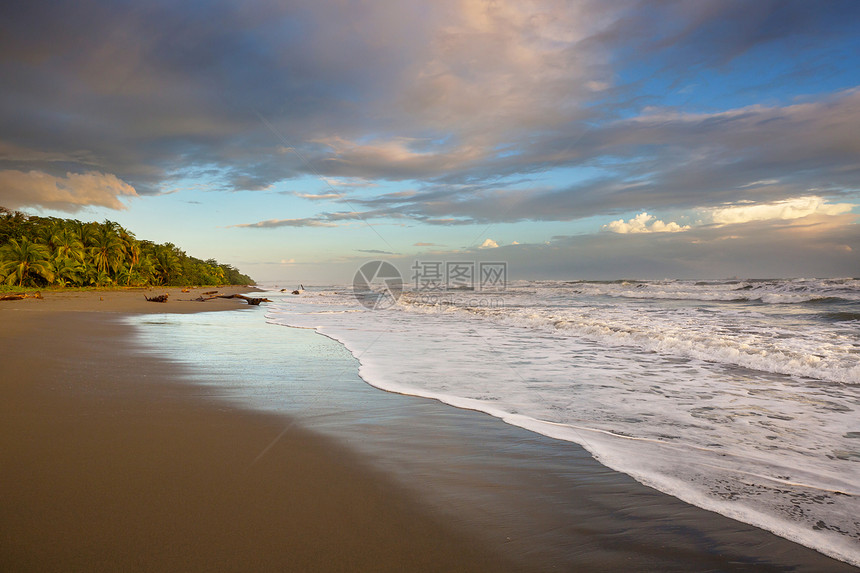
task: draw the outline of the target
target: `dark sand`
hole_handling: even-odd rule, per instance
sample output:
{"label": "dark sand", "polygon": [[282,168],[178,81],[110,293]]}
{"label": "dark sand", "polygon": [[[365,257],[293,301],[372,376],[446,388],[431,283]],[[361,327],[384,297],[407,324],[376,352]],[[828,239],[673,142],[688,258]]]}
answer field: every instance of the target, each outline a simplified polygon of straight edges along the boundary
{"label": "dark sand", "polygon": [[[0,301],[0,571],[240,571],[263,570],[318,571],[506,571],[519,569],[464,531],[453,529],[377,470],[328,439],[291,425],[284,430],[284,418],[251,413],[202,398],[200,388],[179,383],[181,367],[132,351],[127,329],[114,313],[181,312],[238,308],[246,303],[234,300],[190,302],[201,290],[185,294],[169,289],[146,292],[150,295],[171,292],[168,304],[147,303],[140,292],[47,293],[44,300]],[[281,438],[257,461],[259,454],[283,431]]]}

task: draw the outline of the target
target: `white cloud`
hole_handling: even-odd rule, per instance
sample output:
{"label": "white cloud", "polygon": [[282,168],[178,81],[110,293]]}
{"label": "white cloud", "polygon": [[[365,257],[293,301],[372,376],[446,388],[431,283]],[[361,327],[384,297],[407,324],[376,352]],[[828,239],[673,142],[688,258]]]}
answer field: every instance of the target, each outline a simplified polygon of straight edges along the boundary
{"label": "white cloud", "polygon": [[66,177],[57,177],[41,171],[1,170],[0,175],[0,204],[8,208],[15,209],[26,206],[37,206],[72,212],[78,211],[85,206],[101,206],[119,210],[125,210],[127,206],[118,199],[122,196],[137,196],[136,190],[130,185],[114,175],[93,171],[85,173],[66,173]]}
{"label": "white cloud", "polygon": [[481,249],[485,249],[498,248],[499,246],[496,241],[492,240],[493,239],[487,238],[480,247]]}
{"label": "white cloud", "polygon": [[771,203],[750,205],[746,204],[713,209],[710,212],[713,222],[720,225],[743,223],[754,221],[783,220],[790,220],[797,219],[811,215],[827,215],[834,216],[849,212],[855,205],[847,203],[830,204],[824,199],[818,196],[804,196]]}
{"label": "white cloud", "polygon": [[[706,216],[697,221],[696,225],[713,224],[720,226],[752,222],[794,220],[813,215],[837,216],[850,212],[856,205],[849,203],[828,203],[826,199],[818,196],[803,196],[770,203],[757,204],[750,201],[743,201],[722,207],[701,210]],[[621,234],[658,233],[671,233],[688,231],[692,226],[659,220],[653,215],[644,212],[627,221],[620,219],[603,226],[603,230]]]}
{"label": "white cloud", "polygon": [[626,222],[622,219],[617,220],[603,226],[603,229],[616,233],[623,234],[652,233],[668,233],[681,232],[689,230],[690,226],[682,226],[675,222],[664,223],[662,220],[656,220],[655,216],[643,212]]}
{"label": "white cloud", "polygon": [[316,194],[302,193],[295,192],[294,195],[301,198],[313,200],[324,200],[339,199],[343,198],[343,195],[335,193],[320,194]]}

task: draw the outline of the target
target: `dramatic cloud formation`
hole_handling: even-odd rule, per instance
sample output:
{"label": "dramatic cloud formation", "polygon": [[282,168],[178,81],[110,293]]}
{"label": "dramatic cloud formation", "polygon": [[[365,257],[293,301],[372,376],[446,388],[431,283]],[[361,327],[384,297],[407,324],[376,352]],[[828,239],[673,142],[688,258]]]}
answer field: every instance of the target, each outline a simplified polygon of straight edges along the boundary
{"label": "dramatic cloud formation", "polygon": [[[475,225],[519,225],[493,237],[503,246],[537,224],[593,224],[575,231],[615,246],[658,238],[680,244],[708,225],[725,238],[728,226],[755,224],[774,236],[784,230],[770,223],[821,219],[830,234],[857,233],[856,205],[860,204],[860,91],[857,81],[860,3],[850,0],[699,0],[695,2],[627,0],[458,0],[346,3],[334,0],[179,3],[157,0],[134,6],[99,0],[82,4],[33,1],[5,3],[0,17],[0,206],[76,211],[86,206],[124,210],[124,198],[138,196],[133,204],[169,198],[200,206],[200,227],[219,209],[209,198],[220,193],[230,220],[219,220],[218,229],[276,229],[328,233],[330,244],[405,252],[412,247],[464,244],[465,239],[439,236]],[[352,232],[362,221],[402,226],[393,247],[377,232],[362,235],[374,244],[358,245]],[[255,195],[247,202],[223,200],[226,194]],[[662,221],[648,213],[672,213]]]}
{"label": "dramatic cloud formation", "polygon": [[[527,186],[528,180],[500,181],[497,174],[544,164],[548,153],[558,155],[559,151],[552,148],[533,157],[509,157],[495,167],[495,184],[427,183],[421,191],[351,198],[351,203],[374,207],[361,215],[366,218],[403,217],[438,224],[509,222],[528,220],[565,221],[620,210],[634,210],[646,205],[650,208],[706,208],[746,200],[787,200],[808,195],[810,190],[839,197],[860,190],[860,147],[854,134],[860,132],[860,90],[842,91],[819,102],[778,107],[753,106],[709,114],[688,114],[650,109],[630,119],[614,121],[582,135],[565,150],[565,162],[599,165],[612,159],[610,166],[602,166],[597,175],[570,186]],[[449,165],[434,165],[447,179],[453,175]],[[374,162],[354,159],[366,167]],[[409,177],[421,177],[423,173],[412,173]]]}

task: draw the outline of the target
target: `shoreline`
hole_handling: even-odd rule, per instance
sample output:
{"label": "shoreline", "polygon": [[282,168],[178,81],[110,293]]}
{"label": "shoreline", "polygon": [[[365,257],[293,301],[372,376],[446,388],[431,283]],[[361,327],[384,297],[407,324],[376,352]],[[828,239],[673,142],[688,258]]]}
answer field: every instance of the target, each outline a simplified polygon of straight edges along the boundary
{"label": "shoreline", "polygon": [[[182,313],[204,312],[240,308],[248,304],[243,300],[218,298],[201,302],[193,300],[207,292],[217,291],[217,294],[229,295],[263,291],[256,286],[234,285],[226,285],[218,287],[196,287],[183,289],[183,287],[138,287],[116,290],[112,289],[100,290],[49,290],[41,291],[42,298],[29,297],[21,300],[0,301],[0,313],[6,311],[105,312],[137,314]],[[168,294],[167,302],[162,303],[147,301],[145,297],[153,297]]]}
{"label": "shoreline", "polygon": [[331,440],[284,421],[284,417],[252,412],[212,400],[203,389],[187,383],[184,367],[137,351],[123,316],[140,313],[181,313],[242,308],[244,301],[224,298],[203,303],[180,300],[168,289],[172,293],[167,304],[146,302],[139,292],[73,292],[0,303],[1,347],[14,350],[4,357],[0,405],[0,570],[347,570],[399,571],[483,570],[516,571],[522,569],[434,515],[389,478]]}
{"label": "shoreline", "polygon": [[[64,298],[0,303],[1,347],[13,349],[0,388],[0,569],[21,570],[237,570],[242,569],[530,571],[567,570],[608,571],[852,571],[856,568],[761,530],[686,504],[601,465],[580,447],[536,434],[481,413],[456,409],[433,400],[378,391],[360,379],[353,356],[339,343],[311,331],[267,324],[255,314],[266,310],[232,298],[199,303],[171,298],[164,304],[146,302],[139,292],[75,292]],[[242,398],[255,378],[281,395],[258,395],[262,402],[288,400],[292,409],[256,407]],[[241,313],[214,312],[203,320],[182,314],[245,308]]]}

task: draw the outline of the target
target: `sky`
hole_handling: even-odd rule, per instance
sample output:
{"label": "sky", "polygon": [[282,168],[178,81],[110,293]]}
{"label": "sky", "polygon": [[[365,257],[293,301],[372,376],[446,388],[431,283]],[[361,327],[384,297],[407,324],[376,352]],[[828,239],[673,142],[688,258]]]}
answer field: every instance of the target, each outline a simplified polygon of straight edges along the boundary
{"label": "sky", "polygon": [[191,255],[232,264],[261,283],[347,284],[364,261],[389,260],[400,269],[408,283],[411,266],[438,261],[506,262],[510,279],[860,277],[860,1],[792,0],[628,0],[538,1],[524,0],[159,2],[37,2],[3,2],[0,12],[0,205],[35,215],[118,222],[141,239],[174,243]]}

